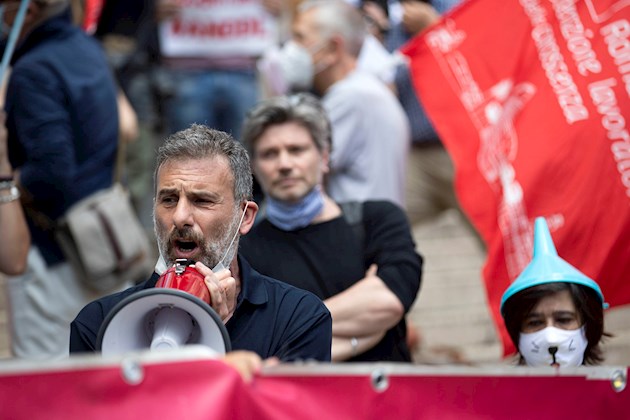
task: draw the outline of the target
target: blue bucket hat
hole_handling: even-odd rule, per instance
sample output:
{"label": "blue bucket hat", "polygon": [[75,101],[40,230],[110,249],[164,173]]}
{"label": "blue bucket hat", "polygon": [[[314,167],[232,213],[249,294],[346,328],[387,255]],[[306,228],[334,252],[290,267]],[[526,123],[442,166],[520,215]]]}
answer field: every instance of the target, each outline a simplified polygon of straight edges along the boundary
{"label": "blue bucket hat", "polygon": [[558,255],[545,219],[539,216],[535,221],[534,244],[533,256],[532,260],[528,265],[512,284],[507,288],[502,297],[500,306],[501,314],[507,300],[517,293],[528,288],[543,284],[559,282],[572,283],[588,287],[594,290],[601,300],[604,308],[608,306],[604,301],[603,294],[599,286],[596,282],[585,275]]}

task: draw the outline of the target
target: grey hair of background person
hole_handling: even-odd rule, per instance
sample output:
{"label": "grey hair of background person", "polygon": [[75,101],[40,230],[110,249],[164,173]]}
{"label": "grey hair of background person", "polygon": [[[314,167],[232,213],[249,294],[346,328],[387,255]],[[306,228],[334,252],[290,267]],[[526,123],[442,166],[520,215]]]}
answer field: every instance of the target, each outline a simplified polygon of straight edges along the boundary
{"label": "grey hair of background person", "polygon": [[331,126],[327,114],[320,101],[314,95],[307,93],[300,93],[295,95],[274,97],[260,102],[249,111],[243,125],[241,137],[252,159],[255,159],[255,144],[268,127],[290,122],[298,123],[308,131],[320,153],[325,150],[330,151],[332,147],[331,136]]}
{"label": "grey hair of background person", "polygon": [[166,162],[203,159],[209,157],[222,156],[227,157],[234,181],[233,189],[235,202],[237,208],[243,201],[252,200],[253,194],[253,181],[249,157],[243,145],[227,133],[198,124],[193,124],[189,128],[170,135],[159,148],[157,152],[156,167],[154,174],[154,185],[157,192],[157,176],[160,169]]}
{"label": "grey hair of background person", "polygon": [[315,23],[323,39],[327,40],[336,35],[340,36],[344,39],[346,47],[346,51],[351,55],[355,57],[359,56],[364,40],[367,34],[367,26],[365,20],[360,12],[353,6],[342,0],[307,0],[301,3],[298,10],[302,12],[312,9],[316,9],[315,16]]}

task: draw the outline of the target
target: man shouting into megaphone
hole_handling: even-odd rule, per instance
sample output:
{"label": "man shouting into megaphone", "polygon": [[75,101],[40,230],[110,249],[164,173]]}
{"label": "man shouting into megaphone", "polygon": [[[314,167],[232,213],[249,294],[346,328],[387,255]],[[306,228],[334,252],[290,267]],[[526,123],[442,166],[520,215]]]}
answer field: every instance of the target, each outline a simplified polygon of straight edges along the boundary
{"label": "man shouting into megaphone", "polygon": [[92,302],[82,309],[71,325],[70,353],[98,351],[97,339],[101,326],[118,303],[133,295],[155,287],[161,273],[181,259],[196,261],[194,268],[202,275],[210,296],[209,302],[227,330],[233,350],[250,350],[265,358],[276,357],[282,361],[307,360],[330,361],[332,323],[330,314],[322,302],[314,295],[258,273],[238,253],[238,237],[250,231],[259,207],[252,199],[252,179],[249,158],[243,146],[226,133],[200,125],[194,125],[189,128],[171,135],[159,149],[155,173],[156,195],[154,201],[154,225],[161,257],[153,276],[148,280],[117,294],[110,295]]}

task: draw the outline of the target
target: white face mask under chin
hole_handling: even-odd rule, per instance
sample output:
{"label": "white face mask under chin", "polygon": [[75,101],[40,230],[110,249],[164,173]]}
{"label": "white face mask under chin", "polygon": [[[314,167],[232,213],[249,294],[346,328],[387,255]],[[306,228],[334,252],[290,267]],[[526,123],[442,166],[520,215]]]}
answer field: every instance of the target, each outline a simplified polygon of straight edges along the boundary
{"label": "white face mask under chin", "polygon": [[[579,366],[583,363],[584,353],[588,343],[586,339],[584,326],[578,329],[572,330],[565,330],[550,326],[539,331],[531,333],[521,333],[519,341],[519,351],[528,366],[551,366],[554,362],[562,366]],[[554,348],[557,349],[554,353]]]}

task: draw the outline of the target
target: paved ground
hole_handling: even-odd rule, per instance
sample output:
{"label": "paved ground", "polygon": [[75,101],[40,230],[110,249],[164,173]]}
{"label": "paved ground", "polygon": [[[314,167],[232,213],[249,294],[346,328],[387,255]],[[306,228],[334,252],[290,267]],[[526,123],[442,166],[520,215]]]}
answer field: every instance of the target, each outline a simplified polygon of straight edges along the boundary
{"label": "paved ground", "polygon": [[[415,227],[414,232],[418,248],[425,259],[425,271],[422,290],[409,316],[421,335],[421,346],[414,355],[416,363],[501,363],[501,349],[488,311],[480,273],[485,256],[482,248],[474,237],[466,228],[458,214],[454,212],[447,212],[431,225]],[[630,365],[630,306],[606,311],[606,329],[616,335],[605,345],[607,364]],[[7,314],[4,287],[0,287],[0,358],[10,358],[9,344],[10,336],[7,327]],[[0,276],[0,286],[4,285],[4,279]]]}
{"label": "paved ground", "polygon": [[415,353],[415,360],[420,363],[448,363],[493,362],[501,359],[501,347],[496,335],[486,304],[486,299],[481,281],[480,274],[485,255],[483,247],[474,235],[467,229],[458,213],[449,211],[444,213],[436,222],[414,227],[414,235],[418,250],[424,258],[424,271],[421,291],[408,317],[418,329],[421,337],[420,349]]}

